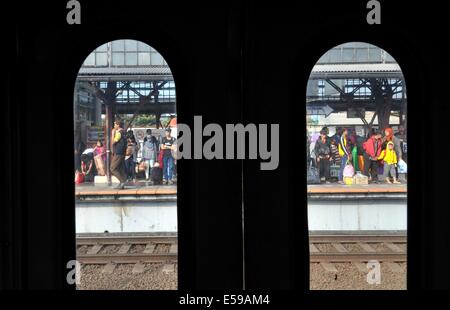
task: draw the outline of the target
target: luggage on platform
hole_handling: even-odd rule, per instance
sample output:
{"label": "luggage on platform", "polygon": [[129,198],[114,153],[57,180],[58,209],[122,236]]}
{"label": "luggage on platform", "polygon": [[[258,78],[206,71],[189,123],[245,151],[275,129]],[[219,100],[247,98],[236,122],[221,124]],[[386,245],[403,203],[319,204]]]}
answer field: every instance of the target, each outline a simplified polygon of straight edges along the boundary
{"label": "luggage on platform", "polygon": [[405,161],[401,159],[398,163],[397,165],[398,169],[398,173],[407,173],[407,165]]}
{"label": "luggage on platform", "polygon": [[353,184],[358,185],[367,185],[368,183],[368,177],[359,172],[357,172],[354,177],[354,181]]}
{"label": "luggage on platform", "polygon": [[354,178],[353,180],[354,172],[354,168],[350,162],[347,162],[347,164],[344,168],[343,173],[343,181],[346,185],[350,185],[354,184]]}
{"label": "luggage on platform", "polygon": [[351,178],[353,177],[355,173],[354,168],[350,163],[347,163],[347,164],[344,168],[343,172],[343,176],[347,177],[351,177]]}
{"label": "luggage on platform", "polygon": [[320,184],[320,179],[319,170],[312,164],[313,162],[311,159],[307,172],[307,184]]}
{"label": "luggage on platform", "polygon": [[80,172],[77,170],[75,174],[75,183],[78,184],[84,183],[84,174]]}
{"label": "luggage on platform", "polygon": [[355,178],[351,177],[344,176],[343,178],[343,182],[347,185],[353,185],[354,183],[354,179]]}

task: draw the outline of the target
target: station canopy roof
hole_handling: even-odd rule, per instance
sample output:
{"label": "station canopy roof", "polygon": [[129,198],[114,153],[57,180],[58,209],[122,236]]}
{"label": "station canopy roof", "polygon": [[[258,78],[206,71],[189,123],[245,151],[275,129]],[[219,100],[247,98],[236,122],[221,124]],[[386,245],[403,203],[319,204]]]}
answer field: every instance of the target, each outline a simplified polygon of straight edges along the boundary
{"label": "station canopy roof", "polygon": [[78,74],[78,80],[83,81],[143,81],[156,80],[160,81],[167,80],[174,80],[169,66],[138,66],[130,67],[132,66],[120,67],[92,67],[82,66]]}
{"label": "station canopy roof", "polygon": [[348,63],[344,64],[316,64],[311,72],[310,79],[340,79],[363,78],[402,78],[403,76],[400,66],[396,63]]}

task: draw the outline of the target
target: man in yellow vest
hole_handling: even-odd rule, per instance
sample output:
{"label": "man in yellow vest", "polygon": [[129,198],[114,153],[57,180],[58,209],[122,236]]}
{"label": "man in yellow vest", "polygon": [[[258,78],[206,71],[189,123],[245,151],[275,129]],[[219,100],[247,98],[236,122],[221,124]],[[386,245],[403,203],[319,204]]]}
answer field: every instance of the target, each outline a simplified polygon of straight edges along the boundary
{"label": "man in yellow vest", "polygon": [[339,140],[338,151],[339,149],[339,154],[341,158],[341,163],[338,178],[338,183],[340,184],[344,184],[343,179],[343,172],[344,168],[347,164],[347,162],[351,162],[352,158],[352,155],[350,150],[350,146],[348,140],[348,131],[345,127],[342,132],[342,134]]}

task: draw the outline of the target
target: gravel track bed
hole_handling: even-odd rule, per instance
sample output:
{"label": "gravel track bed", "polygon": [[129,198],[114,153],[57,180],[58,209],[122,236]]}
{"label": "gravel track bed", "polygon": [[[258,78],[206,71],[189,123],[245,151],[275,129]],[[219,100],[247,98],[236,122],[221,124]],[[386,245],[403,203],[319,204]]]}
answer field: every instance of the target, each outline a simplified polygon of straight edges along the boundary
{"label": "gravel track bed", "polygon": [[132,274],[133,264],[118,264],[112,274],[106,274],[102,272],[104,265],[84,265],[81,270],[81,283],[77,287],[78,290],[177,290],[177,264],[175,264],[175,272],[165,273],[161,271],[164,264],[157,263],[159,264],[146,264],[144,272]]}
{"label": "gravel track bed", "polygon": [[381,284],[371,284],[367,283],[367,274],[360,271],[353,265],[350,263],[335,263],[333,264],[339,272],[328,272],[318,263],[310,263],[310,289],[313,290],[406,290],[406,263],[400,263],[403,272],[393,272],[388,268],[386,264],[381,263]]}

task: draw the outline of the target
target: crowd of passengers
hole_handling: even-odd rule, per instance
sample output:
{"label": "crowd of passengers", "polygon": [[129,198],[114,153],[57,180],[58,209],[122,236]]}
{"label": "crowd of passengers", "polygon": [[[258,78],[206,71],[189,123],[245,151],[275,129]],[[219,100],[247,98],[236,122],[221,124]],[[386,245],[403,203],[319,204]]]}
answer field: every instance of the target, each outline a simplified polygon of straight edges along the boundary
{"label": "crowd of passengers", "polygon": [[[172,184],[176,181],[176,156],[175,151],[176,139],[171,136],[171,129],[167,128],[162,136],[156,137],[152,134],[152,130],[147,128],[146,135],[141,145],[136,139],[132,130],[128,130],[124,135],[125,142],[124,153],[124,171],[119,171],[119,177],[122,173],[127,182],[132,182],[136,183],[139,179],[145,179],[147,185]],[[75,149],[75,183],[88,183],[93,182],[96,175],[106,176],[106,154],[107,150],[102,141],[97,141],[96,144],[90,145],[86,148],[83,143],[79,143]],[[138,159],[138,153],[141,149],[141,157]]]}
{"label": "crowd of passengers", "polygon": [[[369,178],[369,183],[378,183],[382,182],[398,184],[402,182],[406,182],[406,174],[399,173],[398,164],[407,164],[407,150],[406,133],[403,126],[399,126],[398,131],[394,133],[393,129],[389,127],[380,132],[375,129],[372,130],[367,137],[358,136],[355,132],[345,128],[337,128],[336,132],[333,136],[329,136],[329,129],[324,126],[320,132],[320,136],[314,141],[307,135],[307,165],[314,165],[318,170],[321,183],[328,183],[336,181],[340,184],[344,184],[343,179],[343,172],[346,165],[352,165],[355,171],[359,171]],[[337,178],[332,177],[330,172],[332,168],[338,170]],[[382,175],[382,180],[379,180],[379,175]]]}

